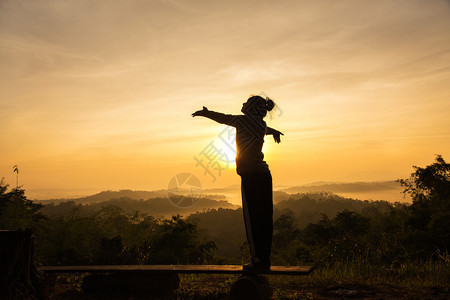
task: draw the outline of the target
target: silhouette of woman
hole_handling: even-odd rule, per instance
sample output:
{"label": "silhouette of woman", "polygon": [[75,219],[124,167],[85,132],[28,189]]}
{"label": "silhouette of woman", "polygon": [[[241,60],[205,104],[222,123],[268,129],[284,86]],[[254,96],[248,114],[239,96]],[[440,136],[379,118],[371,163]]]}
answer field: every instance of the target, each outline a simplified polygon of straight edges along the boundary
{"label": "silhouette of woman", "polygon": [[241,177],[241,185],[242,203],[247,237],[252,257],[251,262],[243,266],[244,271],[264,272],[270,270],[270,258],[273,228],[273,204],[272,177],[268,166],[263,159],[262,147],[265,135],[273,135],[275,142],[279,144],[281,132],[267,126],[263,119],[268,112],[272,110],[275,104],[271,99],[258,96],[251,96],[243,105],[241,111],[244,115],[230,115],[208,110],[206,107],[193,113],[192,116],[202,116],[236,128],[236,146],[237,150],[236,163],[236,171]]}

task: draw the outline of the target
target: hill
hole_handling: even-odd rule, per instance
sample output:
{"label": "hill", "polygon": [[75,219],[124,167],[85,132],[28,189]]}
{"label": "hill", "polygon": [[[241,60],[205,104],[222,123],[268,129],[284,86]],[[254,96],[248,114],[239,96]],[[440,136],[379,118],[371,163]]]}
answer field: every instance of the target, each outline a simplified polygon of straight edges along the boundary
{"label": "hill", "polygon": [[118,207],[128,214],[135,214],[138,210],[140,214],[145,214],[155,216],[168,217],[179,214],[182,215],[188,215],[196,212],[210,209],[227,208],[234,209],[236,206],[224,200],[216,200],[205,198],[196,199],[195,205],[185,207],[175,206],[166,196],[165,198],[159,197],[145,200],[139,199],[134,199],[127,197],[121,197],[99,202],[92,202],[83,204],[83,202],[78,202],[77,199],[69,200],[58,202],[47,202],[42,209],[42,213],[52,216],[68,215],[75,212],[83,216],[91,215],[96,213],[105,207],[110,206],[114,206]]}
{"label": "hill", "polygon": [[[112,199],[116,199],[125,198],[139,200],[157,198],[167,198],[167,190],[163,190],[147,191],[138,190],[136,191],[128,189],[122,189],[124,190],[114,191],[109,190],[100,192],[93,195],[81,197],[73,198],[59,198],[44,200],[32,200],[35,202],[43,204],[47,204],[51,202],[56,203],[71,201],[80,204],[85,204],[102,202],[111,200]],[[203,197],[208,199],[221,200],[225,200],[225,195],[207,194],[203,193]]]}
{"label": "hill", "polygon": [[[411,202],[410,198],[402,193],[403,189],[397,181],[384,181],[380,182],[356,182],[344,183],[334,182],[330,183],[322,182],[290,187],[284,187],[274,188],[274,204],[278,203],[289,198],[291,194],[304,193],[332,193],[347,198],[366,200],[383,200],[391,202]],[[79,197],[52,198],[47,200],[32,200],[38,203],[47,204],[51,202],[56,203],[71,201],[78,203],[93,203],[107,201],[112,199],[127,198],[139,200],[157,198],[167,198],[167,189],[149,191],[124,189],[117,191],[106,190],[92,195]],[[233,185],[227,187],[204,189],[201,197],[221,201],[225,200],[236,205],[241,205],[240,185]]]}
{"label": "hill", "polygon": [[[375,209],[381,212],[389,211],[392,204],[386,201],[381,201],[357,200],[326,193],[297,193],[299,194],[289,195],[288,199],[279,201],[274,207],[274,211],[273,220],[275,221],[282,215],[292,215],[296,221],[294,226],[299,229],[304,229],[308,224],[318,222],[322,219],[324,214],[330,218],[334,218],[338,212],[346,210],[358,212],[368,211]],[[194,213],[187,218],[197,221],[202,231],[203,238],[214,240],[218,248],[218,255],[224,257],[240,257],[242,250],[242,246],[246,240],[242,209],[228,209],[221,208]],[[227,263],[239,263],[236,261],[227,261]]]}
{"label": "hill", "polygon": [[384,181],[380,182],[362,182],[340,183],[316,183],[280,189],[279,191],[291,194],[301,193],[322,192],[333,193],[348,198],[367,200],[383,200],[393,202],[411,202],[410,196],[406,196],[402,193],[404,189],[398,181]]}

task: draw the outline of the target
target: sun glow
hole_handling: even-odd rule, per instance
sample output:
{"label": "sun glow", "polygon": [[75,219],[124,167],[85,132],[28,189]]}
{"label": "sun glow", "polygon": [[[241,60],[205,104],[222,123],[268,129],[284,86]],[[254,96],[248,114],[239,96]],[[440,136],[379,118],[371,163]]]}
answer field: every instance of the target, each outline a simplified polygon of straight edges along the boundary
{"label": "sun glow", "polygon": [[236,167],[235,160],[237,152],[235,139],[236,137],[236,129],[230,126],[226,126],[223,131],[219,134],[214,142],[217,148],[219,157],[218,159],[219,167],[227,169],[235,169]]}
{"label": "sun glow", "polygon": [[271,159],[274,153],[273,148],[273,144],[274,142],[272,137],[270,136],[266,136],[265,139],[263,146],[262,151],[264,154],[264,160],[266,160],[266,161]]}
{"label": "sun glow", "polygon": [[[19,181],[28,191],[66,189],[76,194],[89,190],[166,188],[170,178],[181,172],[194,173],[206,184],[226,186],[240,181],[235,171],[235,129],[200,118],[192,119],[191,114],[205,105],[212,110],[229,114],[240,114],[240,107],[250,94],[267,95],[279,104],[264,119],[267,125],[284,133],[279,144],[266,135],[263,152],[276,180],[286,186],[317,181],[373,181],[397,179],[409,175],[413,164],[424,165],[437,154],[450,157],[450,100],[450,68],[450,31],[449,5],[444,1],[369,1],[351,0],[330,5],[325,1],[286,1],[285,5],[268,2],[259,5],[244,0],[226,6],[220,1],[190,1],[189,9],[173,4],[178,1],[118,1],[117,5],[103,5],[101,1],[72,1],[56,5],[51,1],[2,1],[0,12],[0,117],[2,121],[0,151],[0,177],[9,183],[17,182],[11,166],[18,165],[21,171]],[[218,178],[213,183],[209,170]],[[203,161],[204,169],[195,159]]]}

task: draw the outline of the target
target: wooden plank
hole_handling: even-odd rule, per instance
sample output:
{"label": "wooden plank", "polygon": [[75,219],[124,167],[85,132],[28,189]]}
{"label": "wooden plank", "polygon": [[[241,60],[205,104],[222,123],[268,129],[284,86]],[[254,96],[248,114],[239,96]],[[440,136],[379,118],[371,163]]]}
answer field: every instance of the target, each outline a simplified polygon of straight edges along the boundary
{"label": "wooden plank", "polygon": [[[164,272],[181,273],[191,273],[198,274],[203,273],[226,274],[238,274],[249,273],[243,271],[242,266],[238,265],[94,265],[90,266],[45,266],[40,268],[40,270],[46,273],[74,273],[83,272],[92,273],[123,272],[135,272],[158,273]],[[290,275],[307,275],[311,273],[314,268],[311,266],[272,266],[269,272],[263,274]]]}

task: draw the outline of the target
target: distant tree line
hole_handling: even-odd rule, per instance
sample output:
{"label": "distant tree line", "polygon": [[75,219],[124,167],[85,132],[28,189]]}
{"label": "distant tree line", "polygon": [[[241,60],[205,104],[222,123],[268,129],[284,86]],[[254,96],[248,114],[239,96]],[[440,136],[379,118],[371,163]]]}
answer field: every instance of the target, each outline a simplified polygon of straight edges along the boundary
{"label": "distant tree line", "polygon": [[410,178],[405,180],[398,180],[405,188],[405,192],[411,195],[413,203],[408,205],[398,203],[392,204],[385,202],[374,202],[357,212],[346,209],[340,212],[331,220],[325,213],[319,222],[309,224],[304,229],[300,229],[295,225],[298,221],[293,213],[286,213],[280,216],[274,223],[273,259],[276,264],[299,264],[310,261],[316,264],[327,264],[339,261],[346,261],[356,259],[360,261],[377,264],[397,265],[409,261],[420,261],[439,260],[449,264],[450,220],[450,167],[441,156],[437,156],[434,163],[424,168],[416,167]]}
{"label": "distant tree line", "polygon": [[[249,251],[245,239],[241,209],[213,209],[192,214],[188,217],[174,216],[170,218],[153,217],[136,211],[131,212],[110,203],[83,205],[68,202],[46,207],[28,200],[23,189],[17,187],[8,191],[8,184],[0,181],[0,229],[19,229],[32,228],[36,236],[36,252],[40,263],[47,265],[120,264],[177,264],[240,263],[247,260]],[[381,201],[360,201],[323,193],[291,195],[289,199],[280,202],[275,207],[272,263],[276,265],[293,265],[311,263],[318,265],[357,259],[369,263],[383,264],[395,266],[407,261],[439,260],[448,262],[450,215],[450,166],[438,155],[434,163],[424,168],[416,167],[410,178],[399,181],[413,200],[411,205]]]}
{"label": "distant tree line", "polygon": [[40,263],[46,265],[120,264],[202,264],[211,262],[216,248],[214,242],[200,239],[198,224],[178,216],[174,216],[168,219],[142,215],[137,212],[133,214],[127,214],[119,207],[108,204],[93,214],[81,216],[79,205],[71,204],[71,210],[61,215],[48,216],[41,213],[42,205],[34,203],[26,198],[23,189],[15,188],[8,192],[8,185],[1,181],[0,186],[0,229],[19,229],[32,228],[36,236],[36,253]]}

